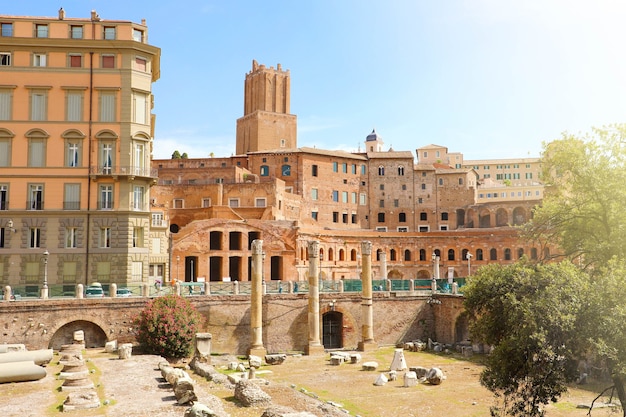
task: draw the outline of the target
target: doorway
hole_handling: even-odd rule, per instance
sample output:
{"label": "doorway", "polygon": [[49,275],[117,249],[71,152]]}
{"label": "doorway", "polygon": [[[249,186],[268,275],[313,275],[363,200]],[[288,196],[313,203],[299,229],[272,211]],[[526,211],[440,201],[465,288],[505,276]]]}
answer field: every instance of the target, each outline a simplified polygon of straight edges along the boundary
{"label": "doorway", "polygon": [[343,347],[343,314],[335,311],[329,311],[331,312],[324,313],[322,319],[322,323],[323,345],[325,349],[338,349]]}

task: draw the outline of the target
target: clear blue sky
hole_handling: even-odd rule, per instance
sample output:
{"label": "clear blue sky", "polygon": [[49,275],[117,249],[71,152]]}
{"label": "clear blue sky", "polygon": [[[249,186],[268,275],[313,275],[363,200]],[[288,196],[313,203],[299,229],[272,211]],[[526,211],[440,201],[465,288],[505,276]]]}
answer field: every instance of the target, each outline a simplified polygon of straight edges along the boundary
{"label": "clear blue sky", "polygon": [[374,127],[393,150],[412,150],[433,143],[464,154],[466,159],[539,156],[542,142],[558,138],[562,132],[586,132],[595,126],[624,122],[626,115],[626,56],[623,45],[626,35],[626,2],[622,0],[372,0],[257,1],[229,0],[130,1],[106,0],[28,0],[1,5],[0,14],[54,16],[62,6],[68,17],[88,17],[94,8],[102,19],[147,20],[150,43],[162,49],[161,79],[154,85],[156,124],[154,158],[169,158],[174,150],[188,153],[190,157],[228,156],[235,152],[236,119],[243,115],[243,82],[253,59],[270,67],[279,64],[291,71],[291,113],[298,115],[298,145],[330,149],[357,150]]}

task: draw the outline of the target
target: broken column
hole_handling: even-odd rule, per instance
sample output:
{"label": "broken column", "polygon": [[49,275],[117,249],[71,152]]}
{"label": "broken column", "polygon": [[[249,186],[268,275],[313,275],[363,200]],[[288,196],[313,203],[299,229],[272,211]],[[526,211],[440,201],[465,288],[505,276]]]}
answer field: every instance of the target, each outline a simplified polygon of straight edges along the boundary
{"label": "broken column", "polygon": [[267,352],[263,345],[262,330],[262,310],[263,288],[263,240],[257,239],[252,242],[252,271],[251,300],[251,311],[250,315],[251,335],[252,342],[248,354],[263,357]]}
{"label": "broken column", "polygon": [[392,371],[400,371],[407,370],[408,368],[403,352],[403,349],[395,349],[394,354],[394,355],[390,369]]}
{"label": "broken column", "polygon": [[388,272],[387,269],[387,256],[386,251],[382,250],[379,252],[380,260],[380,279],[382,280],[387,279]]}
{"label": "broken column", "polygon": [[194,358],[201,362],[211,364],[211,347],[212,333],[196,333],[195,340],[195,351]]}
{"label": "broken column", "polygon": [[306,355],[319,354],[324,354],[324,348],[320,341],[320,326],[319,297],[319,241],[308,241],[309,270],[309,274],[308,278],[309,282],[308,301],[308,344],[305,350]]}
{"label": "broken column", "polygon": [[361,243],[362,261],[362,333],[362,340],[358,345],[358,350],[363,351],[375,349],[377,346],[374,340],[373,331],[373,316],[372,293],[372,271],[371,266],[372,244],[370,241],[365,241]]}

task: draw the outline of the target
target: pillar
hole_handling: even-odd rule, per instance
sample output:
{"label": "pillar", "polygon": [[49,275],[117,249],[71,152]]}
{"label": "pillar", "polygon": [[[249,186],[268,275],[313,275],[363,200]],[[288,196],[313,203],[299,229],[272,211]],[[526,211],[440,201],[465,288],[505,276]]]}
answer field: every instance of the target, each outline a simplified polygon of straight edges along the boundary
{"label": "pillar", "polygon": [[308,303],[308,328],[309,332],[308,341],[308,345],[305,352],[307,355],[318,354],[323,354],[324,350],[323,346],[320,342],[320,322],[319,299],[319,269],[320,265],[319,252],[319,241],[308,241],[309,268],[308,279],[309,280]]}
{"label": "pillar", "polygon": [[361,243],[362,263],[362,327],[362,340],[358,346],[358,350],[363,351],[369,350],[377,348],[373,334],[373,316],[372,293],[372,262],[371,258],[372,254],[372,243],[369,241],[365,241]]}
{"label": "pillar", "polygon": [[380,279],[382,280],[387,279],[388,272],[387,269],[387,255],[385,251],[381,250],[379,254],[380,258],[380,275],[381,273]]}
{"label": "pillar", "polygon": [[251,346],[249,350],[249,354],[261,357],[265,357],[266,351],[263,345],[262,328],[262,305],[263,295],[262,276],[263,240],[257,239],[252,242],[252,274],[251,297],[251,323]]}

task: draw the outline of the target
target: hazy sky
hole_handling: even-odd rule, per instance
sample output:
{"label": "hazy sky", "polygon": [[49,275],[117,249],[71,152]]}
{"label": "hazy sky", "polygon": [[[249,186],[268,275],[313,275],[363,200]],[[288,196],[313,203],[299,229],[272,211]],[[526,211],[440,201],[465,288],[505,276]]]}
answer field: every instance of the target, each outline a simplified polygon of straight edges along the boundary
{"label": "hazy sky", "polygon": [[190,157],[229,156],[235,152],[236,119],[243,115],[243,81],[254,60],[274,68],[279,63],[291,72],[291,113],[298,116],[298,145],[328,149],[357,150],[373,127],[393,150],[412,150],[432,143],[448,147],[450,151],[463,153],[467,159],[539,156],[542,142],[557,139],[562,132],[588,132],[591,127],[623,122],[626,117],[626,58],[623,45],[626,35],[626,0],[320,0],[248,1],[240,0],[174,1],[62,0],[54,4],[48,0],[28,0],[2,3],[0,14],[42,16],[55,16],[62,5],[68,17],[89,17],[93,8],[104,19],[147,21],[150,43],[162,49],[161,77],[154,86],[156,123],[154,158],[169,158],[174,150],[188,153]]}

